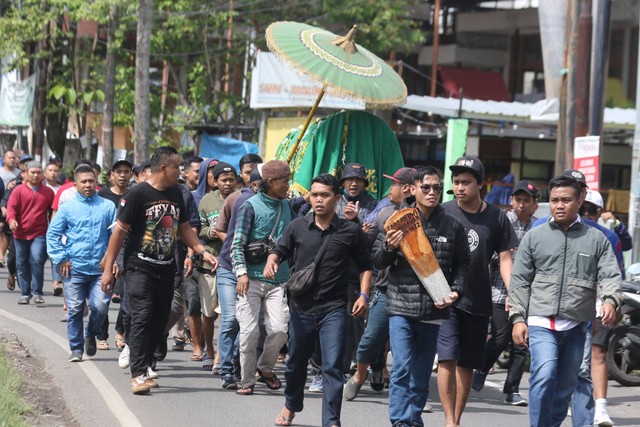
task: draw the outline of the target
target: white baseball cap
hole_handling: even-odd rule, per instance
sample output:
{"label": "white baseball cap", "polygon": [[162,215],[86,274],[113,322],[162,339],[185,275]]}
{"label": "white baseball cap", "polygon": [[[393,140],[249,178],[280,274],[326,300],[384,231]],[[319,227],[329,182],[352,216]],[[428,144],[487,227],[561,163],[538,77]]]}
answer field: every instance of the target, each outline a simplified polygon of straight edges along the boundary
{"label": "white baseball cap", "polygon": [[597,191],[589,189],[586,195],[585,202],[588,202],[593,204],[600,208],[604,208],[604,203],[602,195]]}

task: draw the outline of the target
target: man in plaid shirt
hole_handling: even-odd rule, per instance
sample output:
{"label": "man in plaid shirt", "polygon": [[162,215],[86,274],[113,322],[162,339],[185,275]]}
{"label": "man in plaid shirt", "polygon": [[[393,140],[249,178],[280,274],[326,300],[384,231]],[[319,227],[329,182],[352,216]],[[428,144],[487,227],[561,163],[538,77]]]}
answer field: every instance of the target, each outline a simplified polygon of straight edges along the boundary
{"label": "man in plaid shirt", "polygon": [[[479,392],[483,387],[487,374],[502,352],[510,344],[512,325],[508,318],[508,308],[507,304],[508,290],[503,281],[500,272],[497,254],[494,254],[490,267],[490,274],[492,290],[493,314],[491,320],[491,338],[487,341],[486,361],[484,369],[474,371],[472,388]],[[534,184],[528,181],[522,180],[514,186],[511,198],[512,210],[506,213],[517,236],[519,243],[537,219],[533,214],[537,209],[538,190]],[[517,406],[527,406],[528,401],[519,395],[519,387],[529,350],[525,347],[512,344],[510,349],[509,368],[502,392],[506,395],[504,403]],[[511,256],[515,259],[515,250]]]}

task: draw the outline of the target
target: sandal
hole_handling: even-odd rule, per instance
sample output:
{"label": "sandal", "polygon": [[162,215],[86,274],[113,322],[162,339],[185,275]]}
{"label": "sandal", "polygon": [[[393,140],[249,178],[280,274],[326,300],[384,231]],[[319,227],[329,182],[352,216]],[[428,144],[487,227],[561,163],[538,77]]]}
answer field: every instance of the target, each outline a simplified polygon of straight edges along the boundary
{"label": "sandal", "polygon": [[13,275],[9,275],[7,279],[7,281],[6,285],[8,290],[13,291],[15,288],[15,276]]}
{"label": "sandal", "polygon": [[193,354],[190,356],[190,360],[193,361],[202,361],[203,359],[203,355],[201,354]]}
{"label": "sandal", "polygon": [[271,376],[265,376],[258,368],[257,373],[257,377],[256,381],[263,383],[271,390],[277,390],[281,388],[281,382],[278,378],[275,373],[272,373]]}
{"label": "sandal", "polygon": [[110,348],[108,342],[105,340],[98,340],[97,343],[97,349],[100,350],[109,350]]}
{"label": "sandal", "polygon": [[115,338],[114,339],[116,348],[119,349],[124,349],[124,348],[126,344],[124,336],[120,334],[116,334]]}
{"label": "sandal", "polygon": [[220,376],[221,374],[221,365],[219,364],[215,364],[213,365],[212,374],[215,376]]}
{"label": "sandal", "polygon": [[295,413],[294,413],[289,417],[285,417],[281,410],[280,412],[276,418],[274,425],[279,426],[291,426],[292,422],[295,417]]}
{"label": "sandal", "polygon": [[243,387],[239,387],[236,391],[236,394],[241,395],[252,395],[254,391],[254,386],[241,386]]}

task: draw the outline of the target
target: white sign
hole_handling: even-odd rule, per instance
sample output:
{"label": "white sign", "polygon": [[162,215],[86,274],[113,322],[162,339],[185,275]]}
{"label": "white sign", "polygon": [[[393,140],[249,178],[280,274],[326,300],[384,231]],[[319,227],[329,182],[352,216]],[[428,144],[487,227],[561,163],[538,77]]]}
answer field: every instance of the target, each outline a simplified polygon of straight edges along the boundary
{"label": "white sign", "polygon": [[580,171],[584,174],[586,183],[589,188],[596,191],[599,191],[599,162],[600,140],[600,136],[589,136],[585,137],[579,137],[575,138],[574,149],[574,168]]}
{"label": "white sign", "polygon": [[[309,78],[296,73],[292,68],[281,63],[271,52],[257,52],[256,65],[252,73],[252,81],[250,103],[250,107],[255,109],[272,108],[312,107],[314,104],[321,89],[322,85],[313,81]],[[325,94],[319,106],[323,108],[364,110],[364,102],[353,102],[337,97]]]}

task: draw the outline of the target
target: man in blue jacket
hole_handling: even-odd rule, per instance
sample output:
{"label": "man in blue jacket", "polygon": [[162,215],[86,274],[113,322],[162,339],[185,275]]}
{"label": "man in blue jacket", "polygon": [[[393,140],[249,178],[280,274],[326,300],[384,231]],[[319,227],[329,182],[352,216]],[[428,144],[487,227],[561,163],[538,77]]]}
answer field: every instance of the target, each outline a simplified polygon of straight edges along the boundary
{"label": "man in blue jacket", "polygon": [[[101,290],[100,280],[102,272],[100,263],[106,251],[111,232],[110,226],[116,221],[116,207],[114,203],[99,196],[96,191],[96,175],[89,165],[80,165],[73,171],[77,193],[75,198],[61,206],[48,229],[46,237],[48,253],[53,263],[60,264],[61,275],[67,279],[65,285],[65,295],[68,311],[67,331],[71,352],[69,362],[81,362],[84,351],[89,357],[96,354],[96,336],[100,331],[104,320],[107,315],[110,296]],[[83,334],[83,313],[86,299],[89,301],[90,314],[86,329]],[[63,236],[67,237],[63,244]]]}

